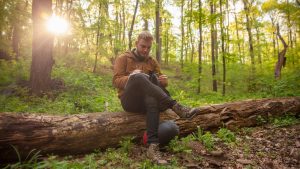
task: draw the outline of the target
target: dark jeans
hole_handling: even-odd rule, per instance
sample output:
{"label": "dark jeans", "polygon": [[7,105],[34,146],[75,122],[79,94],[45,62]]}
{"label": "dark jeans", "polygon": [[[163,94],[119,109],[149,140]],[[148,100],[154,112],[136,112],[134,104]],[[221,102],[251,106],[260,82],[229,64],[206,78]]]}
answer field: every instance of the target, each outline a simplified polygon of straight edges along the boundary
{"label": "dark jeans", "polygon": [[129,112],[142,113],[146,113],[146,121],[147,129],[148,143],[158,143],[158,137],[159,115],[160,112],[172,107],[176,102],[176,101],[171,98],[162,88],[157,85],[153,84],[146,75],[140,74],[135,74],[130,77],[128,81],[124,92],[121,98],[121,103],[124,110]]}

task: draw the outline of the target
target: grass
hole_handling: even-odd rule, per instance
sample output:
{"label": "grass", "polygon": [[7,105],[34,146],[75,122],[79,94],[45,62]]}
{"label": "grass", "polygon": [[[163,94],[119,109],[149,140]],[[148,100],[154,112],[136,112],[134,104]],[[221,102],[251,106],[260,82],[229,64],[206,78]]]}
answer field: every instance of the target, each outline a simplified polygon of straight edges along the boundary
{"label": "grass", "polygon": [[283,127],[293,125],[298,124],[300,123],[300,119],[295,117],[296,116],[289,115],[285,115],[285,116],[273,118],[271,120],[271,124],[272,124],[277,127]]}
{"label": "grass", "polygon": [[236,138],[234,133],[228,129],[224,128],[220,128],[222,129],[219,129],[217,133],[217,137],[219,138],[226,143],[232,143],[236,141]]}

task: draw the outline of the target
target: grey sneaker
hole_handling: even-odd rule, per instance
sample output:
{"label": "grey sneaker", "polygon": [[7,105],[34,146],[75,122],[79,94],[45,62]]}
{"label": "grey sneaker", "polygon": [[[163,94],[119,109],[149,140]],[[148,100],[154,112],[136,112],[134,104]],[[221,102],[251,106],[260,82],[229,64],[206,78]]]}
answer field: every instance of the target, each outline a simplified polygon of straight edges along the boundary
{"label": "grey sneaker", "polygon": [[173,111],[181,118],[191,118],[195,116],[196,114],[200,112],[200,110],[196,108],[192,108],[186,107],[178,103],[176,103],[172,108]]}
{"label": "grey sneaker", "polygon": [[168,163],[167,161],[162,159],[161,154],[159,150],[159,144],[150,143],[147,151],[147,156],[151,161],[156,163],[159,164],[163,165]]}

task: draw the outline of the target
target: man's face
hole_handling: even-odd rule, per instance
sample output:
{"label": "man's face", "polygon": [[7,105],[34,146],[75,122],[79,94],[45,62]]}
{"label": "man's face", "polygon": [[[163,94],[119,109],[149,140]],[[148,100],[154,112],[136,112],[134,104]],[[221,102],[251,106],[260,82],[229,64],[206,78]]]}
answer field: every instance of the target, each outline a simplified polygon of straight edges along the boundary
{"label": "man's face", "polygon": [[148,57],[151,50],[152,42],[152,40],[149,40],[141,39],[137,41],[136,42],[136,46],[137,54],[142,57],[146,58]]}

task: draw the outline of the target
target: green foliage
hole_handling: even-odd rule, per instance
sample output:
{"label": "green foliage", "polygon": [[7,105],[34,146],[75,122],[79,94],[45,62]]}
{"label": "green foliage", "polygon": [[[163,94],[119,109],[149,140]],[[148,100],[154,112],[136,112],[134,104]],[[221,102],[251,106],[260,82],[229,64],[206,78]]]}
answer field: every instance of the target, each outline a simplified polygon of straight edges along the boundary
{"label": "green foliage", "polygon": [[125,166],[129,166],[132,162],[132,158],[131,160],[128,156],[128,153],[125,153],[121,151],[114,149],[109,148],[109,150],[108,148],[104,155],[104,159],[108,162],[104,165],[107,166],[113,165],[120,164],[125,167]]}
{"label": "green foliage", "polygon": [[220,128],[222,129],[219,129],[217,133],[217,137],[224,141],[224,142],[229,143],[235,142],[236,140],[235,134],[231,131],[225,128]]}
{"label": "green foliage", "polygon": [[168,149],[172,151],[173,152],[178,153],[180,152],[191,153],[191,148],[188,146],[189,142],[194,140],[193,136],[191,135],[186,136],[188,137],[184,137],[179,140],[178,136],[177,136],[169,142]]}
{"label": "green foliage", "polygon": [[132,142],[134,138],[135,137],[124,137],[126,138],[122,138],[124,139],[120,141],[121,148],[122,152],[126,153],[130,153],[129,152],[131,149],[133,145],[133,142]]}
{"label": "green foliage", "polygon": [[202,129],[199,127],[198,126],[197,132],[193,134],[193,136],[196,140],[201,141],[206,148],[206,149],[210,151],[214,149],[215,139],[212,133],[208,131],[209,132],[205,132],[205,134],[202,133],[204,133]]}
{"label": "green foliage", "polygon": [[275,126],[278,127],[291,126],[289,125],[299,124],[300,122],[300,120],[295,117],[296,116],[287,115],[286,116],[280,117],[278,117],[271,119],[271,123]]}
{"label": "green foliage", "polygon": [[267,119],[268,121],[267,117],[264,117],[260,115],[258,115],[256,119],[256,122],[259,124],[264,124],[268,122]]}
{"label": "green foliage", "polygon": [[15,167],[16,169],[19,168],[29,169],[35,167],[39,166],[38,165],[38,161],[41,156],[38,154],[41,152],[34,149],[29,152],[23,162],[21,159],[21,158],[20,154],[18,150],[15,146],[11,145],[14,150],[16,153],[18,157],[18,162],[14,164],[10,164],[5,167],[5,168],[9,169],[8,168],[14,169]]}
{"label": "green foliage", "polygon": [[[61,65],[54,66],[52,74],[53,78],[61,79],[64,83],[64,88],[59,90],[55,90],[42,97],[31,96],[27,87],[23,87],[14,83],[16,79],[20,79],[24,81],[28,79],[29,65],[25,62],[20,62],[16,63],[12,62],[0,62],[0,66],[4,69],[1,73],[0,89],[3,89],[2,93],[6,93],[0,95],[0,100],[2,104],[0,106],[0,111],[5,112],[45,112],[53,114],[67,114],[80,113],[93,112],[114,111],[118,111],[122,110],[120,103],[115,90],[112,86],[111,80],[113,76],[110,74],[103,74],[99,75],[73,68],[68,68]],[[21,72],[18,70],[26,70]]]}

